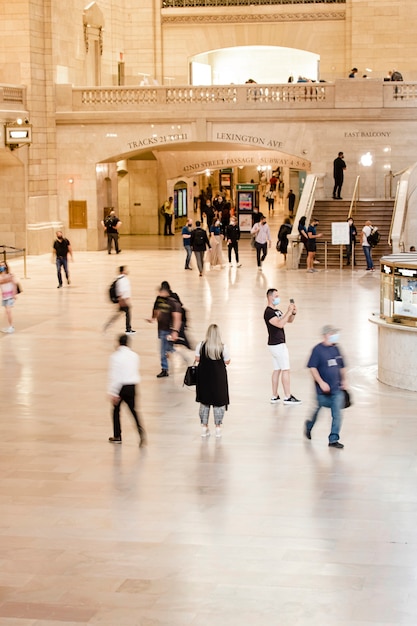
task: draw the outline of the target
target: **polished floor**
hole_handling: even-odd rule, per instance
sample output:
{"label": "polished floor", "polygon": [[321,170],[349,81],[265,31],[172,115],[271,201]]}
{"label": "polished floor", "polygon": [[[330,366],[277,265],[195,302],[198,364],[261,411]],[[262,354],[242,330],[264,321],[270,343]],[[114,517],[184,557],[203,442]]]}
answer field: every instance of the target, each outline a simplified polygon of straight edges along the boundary
{"label": "polished floor", "polygon": [[[367,320],[379,307],[379,276],[361,271],[287,271],[273,248],[259,273],[248,240],[241,241],[242,266],[208,271],[200,279],[197,271],[185,272],[181,237],[123,238],[121,256],[75,251],[71,266],[72,284],[58,291],[51,256],[30,257],[14,313],[15,335],[0,335],[1,389],[0,492],[0,626],[355,626],[417,624],[417,434],[416,394],[391,388],[377,381],[377,328]],[[201,440],[195,392],[181,385],[186,363],[179,353],[172,358],[170,378],[158,380],[159,364],[156,328],[147,323],[158,283],[167,279],[188,307],[193,341],[203,338],[209,322],[217,322],[231,353],[229,372],[231,403],[225,419],[222,439]],[[128,413],[122,413],[123,446],[108,444],[111,433],[110,408],[106,396],[106,369],[116,335],[124,329],[122,319],[104,336],[100,330],[113,309],[106,294],[119,262],[128,265],[133,287],[133,347],[141,357],[140,407],[148,432],[149,446],[141,450]],[[319,328],[327,322],[339,324],[354,405],[345,412],[341,440],[346,445],[342,451],[327,448],[330,414],[323,408],[311,442],[303,438],[303,423],[314,405],[314,389],[305,365],[311,349],[320,339]],[[271,364],[263,319],[266,288],[277,286],[284,306],[291,296],[299,306],[296,322],[286,329],[292,368],[292,393],[303,401],[300,406],[270,405]],[[18,277],[24,276],[21,259],[10,262]],[[282,217],[278,214],[271,223],[275,234]],[[191,352],[183,355],[191,363]]]}

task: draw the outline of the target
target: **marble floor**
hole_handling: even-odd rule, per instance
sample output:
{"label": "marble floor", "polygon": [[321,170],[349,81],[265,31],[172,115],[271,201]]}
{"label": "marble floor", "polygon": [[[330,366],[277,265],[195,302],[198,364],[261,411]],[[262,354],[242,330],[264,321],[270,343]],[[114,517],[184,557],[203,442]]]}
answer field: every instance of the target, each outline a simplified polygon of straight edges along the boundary
{"label": "marble floor", "polygon": [[[71,266],[72,284],[58,291],[50,255],[28,258],[26,279],[21,259],[10,262],[23,287],[14,311],[15,335],[0,335],[1,388],[0,493],[0,626],[359,626],[417,625],[417,435],[416,394],[391,388],[377,381],[377,329],[367,318],[379,310],[379,275],[347,270],[287,271],[273,248],[260,274],[247,238],[241,242],[242,266],[208,271],[200,279],[197,271],[185,272],[181,237],[122,237],[122,254],[118,257],[101,252],[75,252]],[[156,380],[159,364],[156,328],[147,323],[158,284],[167,279],[188,308],[193,341],[203,338],[209,323],[218,322],[233,359],[228,369],[231,400],[221,439],[202,440],[194,391],[182,386],[186,358],[191,363],[192,353],[172,357],[170,378]],[[141,450],[128,413],[122,413],[123,446],[111,446],[110,408],[106,395],[106,369],[118,333],[123,330],[122,318],[106,336],[100,330],[113,309],[106,292],[120,262],[129,266],[133,290],[133,327],[138,331],[131,341],[141,360],[140,408],[148,431],[149,446]],[[311,348],[320,341],[319,328],[327,322],[339,324],[354,405],[345,411],[341,440],[346,445],[342,451],[327,448],[330,414],[323,409],[311,442],[303,438],[303,424],[314,404],[314,390],[306,364]],[[270,405],[271,364],[263,319],[266,288],[278,287],[283,304],[293,297],[298,305],[297,321],[286,330],[292,366],[292,393],[303,401],[299,406]],[[280,221],[277,214],[272,224],[275,234]]]}

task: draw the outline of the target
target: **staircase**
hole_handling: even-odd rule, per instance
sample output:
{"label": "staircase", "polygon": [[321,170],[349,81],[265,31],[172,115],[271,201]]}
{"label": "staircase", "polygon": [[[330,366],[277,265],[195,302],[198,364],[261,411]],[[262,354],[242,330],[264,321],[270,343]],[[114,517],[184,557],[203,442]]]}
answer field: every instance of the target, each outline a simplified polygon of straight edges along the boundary
{"label": "staircase", "polygon": [[[355,249],[356,264],[358,269],[367,268],[361,244],[362,238],[361,232],[366,220],[370,220],[373,225],[377,226],[381,236],[380,244],[371,251],[375,267],[378,268],[378,261],[380,257],[391,253],[391,247],[388,243],[389,232],[394,204],[394,200],[374,199],[358,201],[355,212],[352,216],[358,233]],[[327,241],[327,267],[340,267],[340,245],[331,245],[331,222],[342,222],[346,221],[351,201],[328,199],[330,200],[316,200],[312,215],[317,218],[320,222],[317,228],[317,233],[323,233],[323,237],[317,239],[317,247],[316,258],[323,266],[325,261],[324,242]],[[306,267],[306,255],[304,250],[300,262],[300,267]],[[344,250],[343,266],[346,267],[346,259]]]}

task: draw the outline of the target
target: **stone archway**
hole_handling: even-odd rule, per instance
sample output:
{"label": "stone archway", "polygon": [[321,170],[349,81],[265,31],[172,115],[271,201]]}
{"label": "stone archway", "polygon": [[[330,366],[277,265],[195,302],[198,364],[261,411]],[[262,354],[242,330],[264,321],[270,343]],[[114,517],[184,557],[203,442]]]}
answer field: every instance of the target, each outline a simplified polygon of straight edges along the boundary
{"label": "stone archway", "polygon": [[112,179],[117,188],[113,195],[119,198],[119,216],[129,234],[157,234],[161,232],[160,218],[158,209],[168,196],[174,196],[175,186],[180,179],[187,185],[187,207],[193,207],[193,183],[197,182],[199,186],[210,181],[215,192],[221,187],[220,176],[223,169],[232,170],[234,183],[254,181],[259,183],[261,168],[310,171],[311,165],[306,159],[277,150],[266,149],[261,146],[251,147],[245,144],[217,142],[209,142],[203,143],[191,142],[167,146],[158,146],[151,150],[147,147],[133,152],[113,157],[113,168],[122,158],[125,165],[123,178],[116,176]]}

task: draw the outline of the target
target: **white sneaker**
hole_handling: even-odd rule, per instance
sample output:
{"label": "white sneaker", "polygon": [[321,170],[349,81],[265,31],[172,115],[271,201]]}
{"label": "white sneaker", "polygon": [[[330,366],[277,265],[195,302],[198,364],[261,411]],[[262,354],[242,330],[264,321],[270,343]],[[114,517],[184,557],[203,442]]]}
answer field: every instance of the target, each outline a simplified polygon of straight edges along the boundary
{"label": "white sneaker", "polygon": [[210,436],[210,434],[209,430],[207,426],[202,426],[201,429],[201,437],[205,438],[206,437]]}
{"label": "white sneaker", "polygon": [[4,333],[6,333],[10,334],[15,332],[15,330],[13,326],[10,326],[10,327],[2,329],[3,334]]}
{"label": "white sneaker", "polygon": [[273,404],[275,404],[279,402],[280,401],[280,397],[278,396],[274,397],[271,397],[270,403]]}
{"label": "white sneaker", "polygon": [[215,430],[215,434],[216,438],[220,438],[222,435],[221,428],[220,426],[216,426]]}

